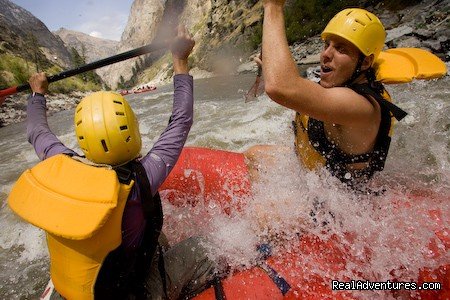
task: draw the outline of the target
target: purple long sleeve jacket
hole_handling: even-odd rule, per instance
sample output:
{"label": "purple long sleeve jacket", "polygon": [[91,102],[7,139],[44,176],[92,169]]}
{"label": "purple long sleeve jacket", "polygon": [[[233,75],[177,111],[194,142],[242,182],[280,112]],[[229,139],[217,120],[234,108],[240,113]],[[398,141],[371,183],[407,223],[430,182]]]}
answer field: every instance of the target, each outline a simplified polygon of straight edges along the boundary
{"label": "purple long sleeve jacket", "polygon": [[[161,185],[167,177],[178,159],[184,145],[193,122],[193,80],[192,76],[185,74],[174,75],[174,93],[173,108],[169,123],[166,128],[152,148],[140,161],[144,167],[151,187],[152,194],[155,195]],[[27,114],[27,134],[28,140],[34,147],[38,157],[42,160],[61,153],[80,156],[79,154],[64,145],[49,128],[46,115],[46,101],[45,97],[37,95],[28,99]],[[122,220],[122,246],[128,251],[132,251],[140,245],[146,225],[138,188],[139,180],[136,180],[127,201]]]}

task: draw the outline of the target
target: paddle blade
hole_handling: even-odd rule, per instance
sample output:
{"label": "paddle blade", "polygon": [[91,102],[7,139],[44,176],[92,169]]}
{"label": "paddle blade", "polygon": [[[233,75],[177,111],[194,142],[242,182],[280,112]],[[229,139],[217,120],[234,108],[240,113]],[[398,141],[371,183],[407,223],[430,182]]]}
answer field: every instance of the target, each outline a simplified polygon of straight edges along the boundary
{"label": "paddle blade", "polygon": [[5,97],[13,94],[17,92],[18,91],[18,87],[16,86],[14,86],[6,89],[0,90],[0,97]]}
{"label": "paddle blade", "polygon": [[261,76],[257,76],[255,82],[251,88],[249,90],[245,96],[245,102],[248,102],[254,100],[264,92],[264,81],[262,77]]}
{"label": "paddle blade", "polygon": [[404,83],[412,81],[414,79],[431,79],[443,77],[447,73],[447,69],[445,63],[432,53],[422,49],[414,48],[396,48],[381,52],[374,65],[376,72],[377,81],[378,80],[384,83]]}
{"label": "paddle blade", "polygon": [[17,86],[16,86],[1,90],[0,91],[0,105],[4,102],[7,96],[17,93]]}

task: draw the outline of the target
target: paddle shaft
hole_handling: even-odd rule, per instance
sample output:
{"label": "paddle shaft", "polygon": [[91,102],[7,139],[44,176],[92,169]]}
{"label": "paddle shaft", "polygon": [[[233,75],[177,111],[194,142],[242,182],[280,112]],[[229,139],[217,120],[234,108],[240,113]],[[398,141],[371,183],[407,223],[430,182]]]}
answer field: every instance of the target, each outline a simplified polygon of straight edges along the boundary
{"label": "paddle shaft", "polygon": [[[166,48],[168,45],[168,43],[158,43],[154,44],[150,44],[125,52],[103,59],[87,64],[78,67],[73,69],[67,70],[57,74],[49,76],[47,79],[49,83],[54,82],[76,75],[99,68],[122,61],[138,56]],[[21,85],[8,88],[0,91],[0,104],[1,105],[4,100],[1,97],[5,97],[16,93],[30,89],[30,85],[27,83]]]}
{"label": "paddle shaft", "polygon": [[[250,98],[252,98],[257,97],[258,89],[261,80],[262,72],[262,65],[258,64],[257,73],[256,77],[255,82],[249,90],[245,96],[245,100],[246,102],[250,100]],[[262,57],[262,50],[260,54],[260,60]]]}

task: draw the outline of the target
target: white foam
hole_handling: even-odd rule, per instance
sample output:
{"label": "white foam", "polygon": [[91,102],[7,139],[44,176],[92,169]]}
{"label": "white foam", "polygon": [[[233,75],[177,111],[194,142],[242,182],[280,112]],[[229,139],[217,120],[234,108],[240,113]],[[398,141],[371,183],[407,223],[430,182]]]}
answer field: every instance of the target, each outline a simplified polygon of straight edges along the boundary
{"label": "white foam", "polygon": [[[345,254],[346,268],[338,274],[343,278],[387,280],[393,276],[408,281],[417,279],[418,270],[427,266],[431,267],[450,262],[449,253],[433,232],[436,223],[429,215],[429,209],[442,212],[440,228],[449,228],[450,170],[450,159],[448,155],[449,125],[449,77],[436,81],[427,81],[388,87],[396,103],[409,112],[410,116],[396,126],[385,171],[376,177],[375,189],[387,189],[386,196],[366,197],[356,196],[342,188],[340,183],[325,172],[317,173],[304,170],[299,165],[293,151],[272,157],[275,164],[261,164],[261,180],[253,185],[253,198],[232,200],[248,204],[241,210],[232,210],[229,215],[212,199],[206,199],[201,195],[184,200],[185,206],[177,207],[164,202],[165,224],[164,230],[172,243],[193,235],[205,235],[212,245],[217,245],[210,255],[217,260],[224,259],[235,268],[253,265],[259,254],[255,251],[256,244],[272,239],[274,255],[296,250],[287,247],[304,234],[315,235],[325,241],[339,238],[336,248]],[[242,98],[221,97],[221,90],[217,90],[218,99],[196,100],[194,124],[188,139],[188,145],[218,148],[235,151],[242,151],[255,144],[292,145],[293,140],[290,128],[293,112],[275,104],[264,95],[250,103],[244,103]],[[0,149],[5,150],[0,163],[3,205],[0,214],[0,225],[4,230],[0,238],[0,245],[3,249],[1,263],[9,272],[2,277],[9,294],[0,292],[0,296],[22,295],[22,286],[36,286],[36,281],[46,276],[48,270],[42,267],[33,278],[28,277],[28,267],[38,266],[46,256],[42,232],[16,218],[6,205],[6,195],[22,170],[37,161],[34,151],[23,138],[10,137],[0,143]],[[170,115],[172,102],[166,100],[172,93],[149,94],[147,100],[135,99],[131,101],[138,114],[143,135],[144,149],[149,149],[165,127]],[[305,266],[310,272],[325,276],[328,271],[314,264],[314,254],[303,256]],[[420,190],[440,195],[440,199],[429,196],[417,201],[409,199],[407,195]],[[76,143],[70,128],[62,138],[67,147],[75,147]],[[429,241],[435,244],[438,257],[430,258]],[[383,292],[368,298],[385,298],[390,296]],[[225,190],[230,194],[235,187],[226,186]],[[74,125],[62,123],[56,125],[61,127]],[[314,219],[309,215],[314,210]],[[394,197],[399,204],[392,203]]]}
{"label": "white foam", "polygon": [[[202,215],[202,222],[182,222],[182,231],[206,235],[209,241],[210,257],[218,262],[226,261],[232,268],[237,269],[254,265],[259,256],[256,248],[259,243],[270,241],[275,255],[282,255],[288,251],[294,251],[298,246],[298,239],[303,235],[314,235],[324,241],[337,239],[341,242],[331,242],[336,250],[345,254],[346,265],[344,271],[331,275],[343,280],[347,278],[377,281],[398,279],[406,281],[417,280],[420,268],[429,267],[433,268],[448,262],[450,255],[442,243],[433,233],[437,223],[429,218],[428,212],[432,207],[446,214],[444,227],[448,228],[449,203],[443,199],[425,198],[417,201],[402,193],[385,186],[389,190],[383,197],[357,195],[343,188],[341,183],[325,171],[318,173],[305,170],[298,166],[297,157],[292,153],[277,153],[269,159],[276,164],[261,164],[259,172],[260,176],[259,182],[253,185],[253,197],[245,200],[247,204],[242,211],[235,211],[230,215],[217,211],[205,215],[201,213],[209,210],[211,205],[207,206],[200,203],[193,208],[183,207],[183,219],[195,218]],[[330,270],[314,263],[318,253],[304,254],[303,258],[306,262],[310,275],[329,276]],[[440,257],[429,259],[432,254],[428,249],[430,241],[436,243]],[[172,224],[172,233],[178,234],[177,225]],[[171,215],[178,209],[172,207]],[[411,202],[411,206],[407,207],[407,202]],[[188,229],[191,225],[196,227]],[[394,199],[398,199],[398,205]]]}
{"label": "white foam", "polygon": [[20,264],[26,264],[33,261],[47,256],[47,252],[44,232],[28,223],[25,223],[13,214],[11,210],[5,207],[1,212],[0,223],[3,230],[2,234],[0,237],[0,246],[4,249],[8,249],[12,251],[20,251],[16,262]]}

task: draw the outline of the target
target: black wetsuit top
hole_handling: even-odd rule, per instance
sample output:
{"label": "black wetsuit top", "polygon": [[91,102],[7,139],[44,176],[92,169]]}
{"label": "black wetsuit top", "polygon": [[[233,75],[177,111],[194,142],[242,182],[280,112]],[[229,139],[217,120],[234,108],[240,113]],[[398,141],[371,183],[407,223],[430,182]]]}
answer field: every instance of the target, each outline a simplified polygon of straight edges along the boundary
{"label": "black wetsuit top", "polygon": [[[391,138],[389,134],[392,122],[390,117],[394,117],[399,120],[406,116],[405,112],[387,100],[383,98],[382,93],[377,91],[368,84],[349,85],[351,89],[367,98],[371,96],[377,101],[381,109],[381,120],[379,129],[374,148],[372,151],[361,154],[347,154],[340,149],[332,142],[328,140],[326,136],[323,122],[310,117],[308,123],[308,136],[311,144],[326,160],[326,166],[334,176],[338,178],[343,182],[352,186],[356,183],[365,182],[372,177],[375,172],[383,170],[390,144]],[[348,171],[347,164],[367,162],[368,166],[365,169]]]}

